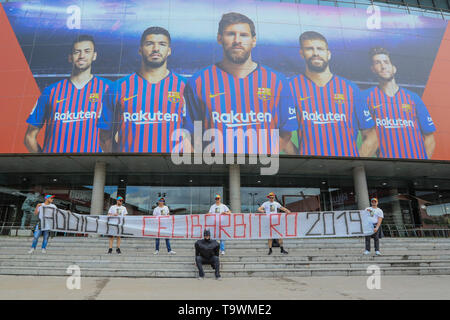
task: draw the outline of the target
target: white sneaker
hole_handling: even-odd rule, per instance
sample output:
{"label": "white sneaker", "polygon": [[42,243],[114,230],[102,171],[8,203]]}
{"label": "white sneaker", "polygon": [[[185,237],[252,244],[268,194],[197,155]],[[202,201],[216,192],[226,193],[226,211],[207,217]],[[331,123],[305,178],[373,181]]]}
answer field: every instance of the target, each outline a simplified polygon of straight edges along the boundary
{"label": "white sneaker", "polygon": [[225,255],[225,251],[221,251],[220,253],[221,255]]}
{"label": "white sneaker", "polygon": [[370,253],[370,251],[365,250],[364,253],[364,255],[369,255]]}
{"label": "white sneaker", "polygon": [[154,255],[158,255],[159,254],[159,250],[156,250],[154,253]]}
{"label": "white sneaker", "polygon": [[33,253],[35,249],[33,248],[31,248],[28,252],[28,254],[32,254]]}
{"label": "white sneaker", "polygon": [[44,253],[46,253],[46,249],[42,249],[42,253],[46,254]]}
{"label": "white sneaker", "polygon": [[173,251],[170,251],[167,253],[173,255],[176,254],[176,252],[172,250]]}
{"label": "white sneaker", "polygon": [[375,254],[376,256],[380,256],[381,254],[381,252],[380,251],[376,251]]}

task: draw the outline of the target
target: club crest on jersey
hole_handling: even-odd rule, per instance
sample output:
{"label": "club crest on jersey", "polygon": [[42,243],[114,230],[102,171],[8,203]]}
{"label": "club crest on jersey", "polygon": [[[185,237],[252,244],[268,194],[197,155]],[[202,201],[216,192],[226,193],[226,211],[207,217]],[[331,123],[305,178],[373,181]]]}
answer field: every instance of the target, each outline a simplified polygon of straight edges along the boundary
{"label": "club crest on jersey", "polygon": [[402,104],[402,109],[405,111],[411,112],[412,108],[413,107],[409,104]]}
{"label": "club crest on jersey", "polygon": [[272,98],[271,89],[272,88],[258,88],[257,94],[259,99],[260,99],[264,101],[270,100]]}
{"label": "club crest on jersey", "polygon": [[169,91],[168,94],[168,101],[173,102],[171,103],[176,103],[180,102],[181,98],[180,94],[179,92]]}
{"label": "club crest on jersey", "polygon": [[334,102],[339,104],[343,104],[345,100],[345,98],[344,94],[340,93],[335,93],[334,96]]}
{"label": "club crest on jersey", "polygon": [[89,97],[89,101],[93,103],[97,102],[99,99],[99,94],[97,93],[91,93]]}

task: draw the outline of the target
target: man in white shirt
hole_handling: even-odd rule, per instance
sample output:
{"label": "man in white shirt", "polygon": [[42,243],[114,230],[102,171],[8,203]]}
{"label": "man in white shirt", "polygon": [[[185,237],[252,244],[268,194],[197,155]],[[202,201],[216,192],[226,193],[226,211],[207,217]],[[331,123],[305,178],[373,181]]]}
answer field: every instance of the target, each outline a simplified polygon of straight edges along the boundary
{"label": "man in white shirt", "polygon": [[369,220],[374,226],[374,234],[365,237],[365,250],[364,254],[366,255],[370,254],[370,239],[373,238],[375,247],[375,253],[377,256],[381,255],[379,248],[379,240],[381,233],[380,228],[382,221],[384,217],[383,212],[378,206],[378,202],[377,198],[371,198],[371,207],[366,208],[365,211],[367,212]]}
{"label": "man in white shirt", "polygon": [[[226,214],[230,215],[232,213],[229,209],[225,204],[221,203],[221,197],[218,193],[215,196],[215,202],[216,203],[211,206],[209,211],[208,214],[215,214],[219,216],[222,214]],[[220,240],[220,254],[224,255],[225,253],[225,240]]]}
{"label": "man in white shirt", "polygon": [[[125,206],[123,206],[124,199],[120,196],[118,196],[116,200],[117,201],[116,205],[111,206],[108,212],[108,216],[120,216],[122,217],[128,214],[127,210]],[[120,245],[121,241],[121,237],[110,236],[108,254],[111,254],[114,240],[114,238],[118,239],[116,241],[117,248],[116,250],[117,254],[121,254]]]}
{"label": "man in white shirt", "polygon": [[52,208],[56,209],[57,207],[53,204],[53,200],[54,196],[52,195],[46,195],[44,198],[45,202],[37,205],[34,212],[35,215],[39,215],[39,221],[36,225],[34,232],[34,236],[31,248],[28,252],[29,254],[33,253],[36,248],[40,235],[43,234],[42,253],[46,253],[46,247],[48,242],[49,232],[50,228],[48,224],[42,226],[41,223],[44,213],[44,208]]}
{"label": "man in white shirt", "polygon": [[[158,206],[154,208],[153,213],[154,216],[165,216],[170,214],[169,208],[165,205],[165,199],[161,197],[158,201]],[[168,254],[176,254],[176,252],[172,250],[171,249],[170,243],[169,239],[165,239],[166,245],[168,252]],[[156,237],[156,249],[154,253],[155,255],[159,254],[160,239]]]}
{"label": "man in white shirt", "polygon": [[[258,208],[258,212],[269,214],[277,213],[278,208],[279,209],[287,213],[290,213],[291,211],[283,206],[275,200],[275,194],[271,191],[267,196],[270,200],[265,202]],[[284,254],[288,254],[288,252],[284,250],[283,245],[283,239],[279,238],[281,239],[278,239],[280,245],[281,253]],[[272,255],[272,245],[273,239],[269,239],[268,241],[269,249],[268,255]]]}

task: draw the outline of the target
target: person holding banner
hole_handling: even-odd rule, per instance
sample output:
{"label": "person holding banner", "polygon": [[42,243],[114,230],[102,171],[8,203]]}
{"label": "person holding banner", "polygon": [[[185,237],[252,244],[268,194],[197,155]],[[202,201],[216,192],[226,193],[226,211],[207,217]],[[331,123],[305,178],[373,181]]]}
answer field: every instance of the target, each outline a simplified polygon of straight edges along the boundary
{"label": "person holding banner", "polygon": [[371,207],[366,208],[365,211],[368,212],[370,222],[373,223],[374,229],[374,234],[365,237],[365,250],[364,254],[369,256],[370,252],[370,239],[372,238],[374,239],[375,253],[377,256],[381,255],[379,248],[379,238],[381,238],[382,233],[381,229],[381,225],[383,218],[383,212],[378,206],[378,202],[377,198],[371,198]]}
{"label": "person holding banner", "polygon": [[204,278],[203,264],[210,264],[215,271],[216,280],[221,280],[220,271],[219,249],[220,247],[218,242],[210,239],[210,231],[205,228],[203,235],[204,235],[204,239],[196,241],[195,246],[195,259],[197,267],[199,271],[199,280],[203,280]]}
{"label": "person holding banner", "polygon": [[[111,206],[108,212],[108,216],[120,216],[122,217],[128,214],[126,207],[123,206],[124,199],[120,196],[118,196],[116,201],[117,201],[116,205]],[[116,250],[117,254],[121,254],[120,245],[121,241],[121,237],[110,236],[109,243],[109,248],[107,253],[110,254],[112,253],[113,241],[114,243],[114,238],[116,238],[116,243],[117,247]]]}
{"label": "person holding banner", "polygon": [[43,227],[40,222],[43,220],[44,214],[44,208],[48,207],[56,209],[57,208],[53,203],[54,195],[46,195],[44,198],[45,202],[37,205],[34,214],[39,216],[39,220],[35,228],[34,232],[34,236],[31,248],[28,252],[29,254],[33,253],[37,246],[38,240],[41,234],[43,235],[42,249],[42,253],[46,253],[46,249],[48,241],[50,226],[44,225]]}
{"label": "person holding banner", "polygon": [[[165,204],[165,200],[163,197],[158,200],[158,205],[153,211],[153,215],[156,216],[166,216],[170,214],[169,209]],[[170,241],[169,239],[165,239],[166,245],[168,252],[168,254],[176,254],[176,252],[172,250],[171,251]],[[154,255],[160,254],[159,253],[160,239],[156,237],[155,241],[156,249],[154,253]]]}
{"label": "person holding banner", "polygon": [[[271,192],[266,196],[270,200],[265,202],[258,208],[258,212],[269,214],[277,213],[277,209],[279,209],[287,213],[291,213],[291,211],[283,206],[275,200],[275,194]],[[279,238],[281,239],[278,239],[280,245],[280,249],[282,254],[288,254],[288,252],[284,250],[283,245],[283,239]],[[272,255],[272,245],[273,239],[269,239],[268,241],[269,249],[268,255]]]}
{"label": "person holding banner", "polygon": [[[217,202],[210,207],[209,214],[215,214],[219,217],[223,214],[231,215],[230,214],[232,213],[226,205],[221,203],[221,196],[218,194],[215,195],[215,201]],[[225,253],[225,242],[224,240],[220,240],[220,254],[224,255]]]}

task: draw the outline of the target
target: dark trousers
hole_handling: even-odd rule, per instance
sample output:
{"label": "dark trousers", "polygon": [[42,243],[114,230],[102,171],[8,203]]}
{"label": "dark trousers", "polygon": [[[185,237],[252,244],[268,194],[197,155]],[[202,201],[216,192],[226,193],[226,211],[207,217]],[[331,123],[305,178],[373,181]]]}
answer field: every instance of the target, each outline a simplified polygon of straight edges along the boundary
{"label": "dark trousers", "polygon": [[[380,236],[381,226],[380,227],[377,231],[377,232],[370,236],[366,236],[365,239],[365,249],[368,251],[370,251],[371,243],[370,244],[370,239],[373,238],[374,240],[375,251],[379,251],[379,240]],[[373,225],[376,226],[376,225],[377,224]]]}
{"label": "dark trousers", "polygon": [[215,270],[215,275],[216,277],[220,277],[220,264],[219,257],[215,256],[210,257],[212,258],[207,259],[201,256],[196,256],[196,264],[199,271],[199,275],[200,277],[204,277],[203,264],[210,264]]}

